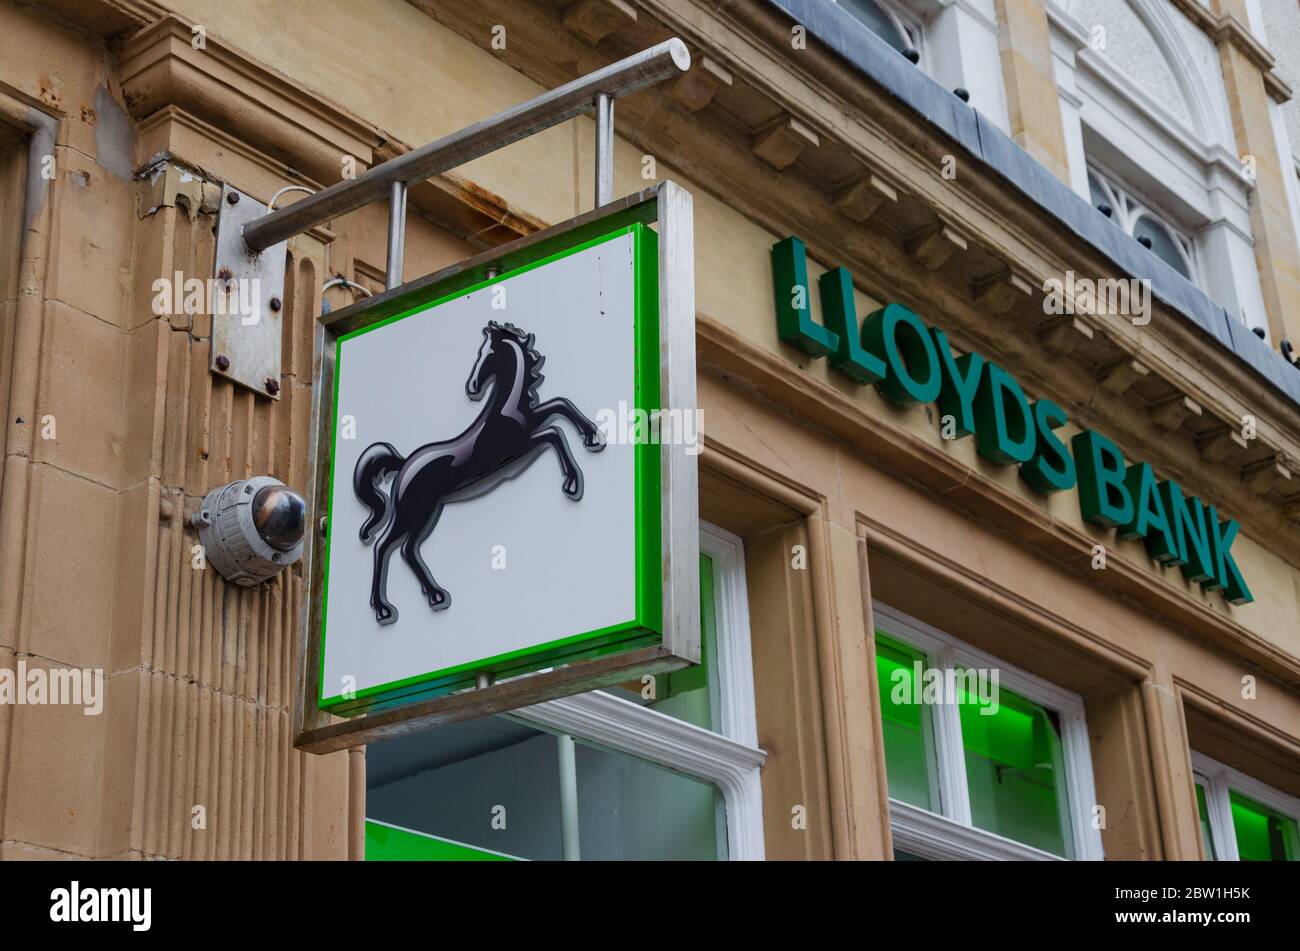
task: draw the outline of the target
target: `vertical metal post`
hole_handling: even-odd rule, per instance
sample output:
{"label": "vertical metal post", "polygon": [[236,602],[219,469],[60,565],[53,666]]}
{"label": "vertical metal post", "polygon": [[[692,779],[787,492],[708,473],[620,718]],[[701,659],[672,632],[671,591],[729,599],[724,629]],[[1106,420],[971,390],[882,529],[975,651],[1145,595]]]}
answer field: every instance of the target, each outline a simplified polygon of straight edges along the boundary
{"label": "vertical metal post", "polygon": [[575,744],[571,735],[560,734],[556,736],[557,744],[560,795],[562,859],[566,861],[580,861],[580,844]]}
{"label": "vertical metal post", "polygon": [[388,234],[386,288],[391,289],[401,285],[403,278],[403,268],[407,186],[405,182],[395,180],[390,187],[390,201]]}
{"label": "vertical metal post", "polygon": [[606,93],[598,93],[595,100],[596,133],[595,154],[595,207],[599,208],[613,200],[613,150],[614,128],[613,116],[614,99]]}

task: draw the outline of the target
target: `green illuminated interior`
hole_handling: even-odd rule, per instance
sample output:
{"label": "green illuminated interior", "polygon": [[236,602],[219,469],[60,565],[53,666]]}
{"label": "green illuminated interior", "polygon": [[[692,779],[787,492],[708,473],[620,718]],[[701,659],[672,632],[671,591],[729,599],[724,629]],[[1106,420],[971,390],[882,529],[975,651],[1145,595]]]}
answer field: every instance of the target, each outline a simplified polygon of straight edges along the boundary
{"label": "green illuminated interior", "polygon": [[1300,843],[1297,839],[1297,824],[1294,819],[1284,816],[1235,791],[1230,791],[1230,803],[1234,829],[1240,859],[1244,861],[1295,861],[1300,853]]}
{"label": "green illuminated interior", "polygon": [[367,861],[515,861],[514,857],[489,851],[444,838],[400,828],[367,819],[365,823],[365,857]]}
{"label": "green illuminated interior", "polygon": [[1209,820],[1205,791],[1201,783],[1195,785],[1204,855],[1207,860],[1216,860],[1217,856],[1212,831]]}
{"label": "green illuminated interior", "polygon": [[967,690],[962,680],[958,680],[956,692],[959,708],[973,826],[1066,857],[1070,857],[1062,750],[1058,718],[1051,711],[1001,688],[987,700]]}
{"label": "green illuminated interior", "polygon": [[938,811],[938,802],[931,786],[933,750],[929,710],[924,704],[911,702],[916,696],[915,663],[924,663],[924,655],[877,631],[877,674],[881,708],[889,796],[931,811]]}

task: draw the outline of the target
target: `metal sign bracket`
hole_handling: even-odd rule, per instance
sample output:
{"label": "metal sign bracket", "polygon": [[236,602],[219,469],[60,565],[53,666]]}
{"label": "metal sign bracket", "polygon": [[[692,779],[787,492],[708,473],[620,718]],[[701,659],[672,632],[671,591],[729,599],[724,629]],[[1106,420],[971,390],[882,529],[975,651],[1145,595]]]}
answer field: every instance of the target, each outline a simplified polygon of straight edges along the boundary
{"label": "metal sign bracket", "polygon": [[214,270],[208,300],[212,321],[210,371],[262,395],[278,400],[281,380],[282,311],[284,299],[287,240],[253,253],[244,242],[244,226],[268,215],[270,208],[226,184],[223,188],[218,219]]}
{"label": "metal sign bracket", "polygon": [[[325,550],[325,532],[313,532],[304,550],[303,573],[309,582],[298,634],[294,722],[294,747],[309,752],[323,754],[466,719],[485,716],[697,663],[700,656],[698,572],[698,485],[695,461],[681,445],[665,443],[661,457],[663,565],[663,640],[659,643],[502,680],[483,671],[469,688],[368,712],[341,722],[320,707],[321,633],[324,607],[322,578]],[[334,390],[338,338],[413,309],[436,288],[440,294],[456,293],[562,246],[570,246],[609,229],[611,220],[653,223],[658,234],[661,405],[685,410],[697,406],[695,352],[693,201],[688,191],[667,180],[559,224],[495,248],[321,317],[317,322],[309,457],[314,461],[306,498],[315,516],[328,511],[333,423],[329,403]]]}

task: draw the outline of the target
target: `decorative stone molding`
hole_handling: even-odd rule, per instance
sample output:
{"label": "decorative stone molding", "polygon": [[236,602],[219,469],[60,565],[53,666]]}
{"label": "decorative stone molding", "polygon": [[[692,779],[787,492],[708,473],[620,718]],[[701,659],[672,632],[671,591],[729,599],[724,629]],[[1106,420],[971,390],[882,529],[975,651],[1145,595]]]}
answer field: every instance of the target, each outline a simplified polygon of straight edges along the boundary
{"label": "decorative stone molding", "polygon": [[835,209],[853,221],[860,223],[870,218],[885,202],[896,203],[898,199],[897,190],[885,180],[873,173],[868,173],[862,177],[855,179],[835,192],[831,202]]}
{"label": "decorative stone molding", "polygon": [[755,134],[752,140],[752,149],[755,155],[775,169],[782,170],[792,165],[806,148],[817,148],[821,144],[818,135],[811,128],[792,116],[783,116]]}
{"label": "decorative stone molding", "polygon": [[342,177],[342,157],[354,156],[359,171],[373,163],[374,150],[386,139],[382,132],[334,106],[287,77],[247,56],[210,32],[201,51],[191,47],[191,25],[171,13],[130,37],[122,44],[118,57],[123,95],[132,118],[142,121],[164,106],[177,106],[319,182],[332,183]]}
{"label": "decorative stone molding", "polygon": [[1203,413],[1202,407],[1195,401],[1179,393],[1158,401],[1152,405],[1150,412],[1152,420],[1162,429],[1171,433],[1179,429],[1190,416],[1200,417]]}
{"label": "decorative stone molding", "polygon": [[[1033,297],[1033,287],[1030,282],[1006,269],[1002,274],[976,283],[972,290],[972,298],[987,310],[996,315],[1002,315],[1030,302]],[[1093,335],[1092,331],[1081,321],[1073,317],[1069,322],[1073,332],[1091,339]],[[1045,346],[1048,346],[1048,334],[1042,337]]]}
{"label": "decorative stone molding", "polygon": [[1217,465],[1230,456],[1246,452],[1250,446],[1234,426],[1226,425],[1212,431],[1197,441],[1198,451],[1207,462]]}
{"label": "decorative stone molding", "polygon": [[905,245],[908,254],[922,264],[927,270],[934,271],[944,266],[955,253],[967,250],[968,242],[962,235],[945,223],[939,222],[920,231],[907,239]]}
{"label": "decorative stone molding", "polygon": [[[223,177],[241,176],[246,191],[265,199],[285,184],[300,183],[319,188],[342,179],[344,158],[354,159],[356,173],[407,151],[411,148],[244,53],[210,32],[202,51],[192,48],[190,23],[170,13],[124,40],[118,53],[123,91],[131,115],[137,120],[137,167],[171,154],[194,162],[210,142],[220,146],[219,155],[239,158],[220,169],[207,169]],[[408,201],[462,236],[474,235],[479,241],[500,242],[539,229],[543,224],[454,172],[412,186]]]}
{"label": "decorative stone molding", "polygon": [[637,23],[637,10],[622,0],[577,0],[565,8],[562,18],[563,27],[593,45],[618,30]]}
{"label": "decorative stone molding", "polygon": [[1116,397],[1123,396],[1135,383],[1144,378],[1150,373],[1150,369],[1136,359],[1124,358],[1100,371],[1098,377],[1102,389]]}
{"label": "decorative stone molding", "polygon": [[733,77],[731,71],[710,56],[700,55],[694,59],[693,68],[687,73],[671,83],[668,89],[668,96],[690,112],[698,112],[709,104],[719,89],[732,87]]}

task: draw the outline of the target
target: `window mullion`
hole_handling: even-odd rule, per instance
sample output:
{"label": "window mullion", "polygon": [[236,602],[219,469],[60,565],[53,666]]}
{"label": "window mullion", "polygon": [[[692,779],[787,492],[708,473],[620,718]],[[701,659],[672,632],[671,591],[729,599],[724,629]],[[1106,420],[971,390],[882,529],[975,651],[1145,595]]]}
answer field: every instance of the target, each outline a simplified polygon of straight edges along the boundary
{"label": "window mullion", "polygon": [[1217,853],[1222,861],[1239,861],[1240,858],[1232,816],[1230,796],[1226,772],[1219,770],[1209,776],[1206,790],[1207,810]]}
{"label": "window mullion", "polygon": [[1095,789],[1084,709],[1080,706],[1060,711],[1063,766],[1065,770],[1065,787],[1069,823],[1068,828],[1074,840],[1075,858],[1082,860],[1100,860],[1105,857],[1100,829],[1093,823],[1093,810],[1097,803],[1087,801],[1096,797],[1087,794]]}
{"label": "window mullion", "polygon": [[[946,818],[965,826],[972,825],[972,820],[959,709],[954,697],[948,697],[945,693],[940,702],[932,708],[941,811]],[[935,668],[946,673],[954,667],[954,653],[951,646],[944,646],[935,653],[931,662]],[[949,681],[945,675],[945,684]]]}

